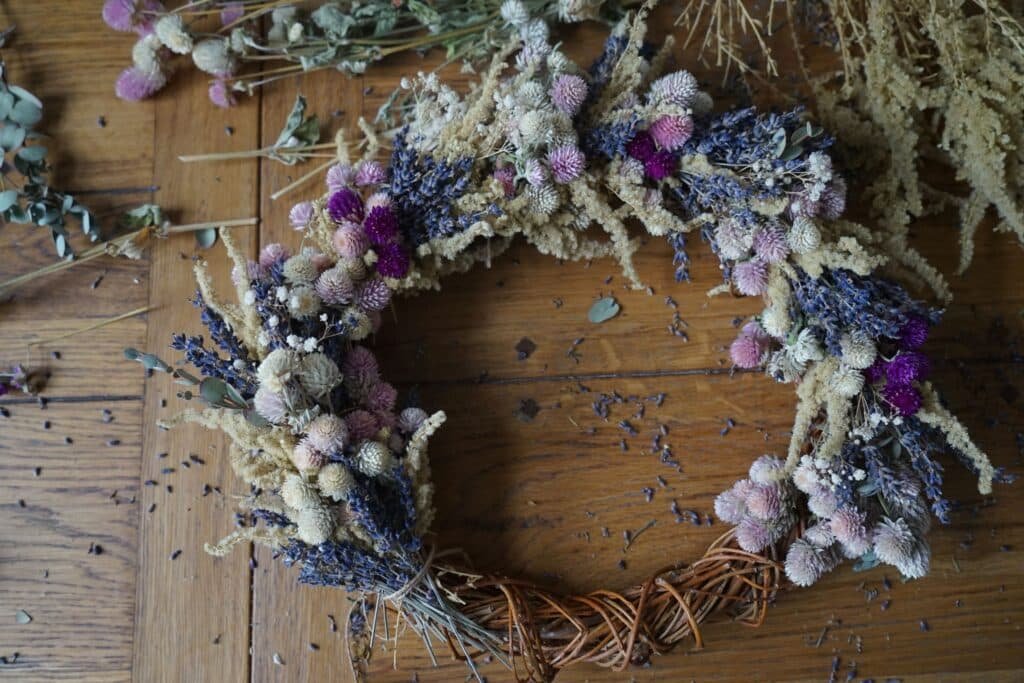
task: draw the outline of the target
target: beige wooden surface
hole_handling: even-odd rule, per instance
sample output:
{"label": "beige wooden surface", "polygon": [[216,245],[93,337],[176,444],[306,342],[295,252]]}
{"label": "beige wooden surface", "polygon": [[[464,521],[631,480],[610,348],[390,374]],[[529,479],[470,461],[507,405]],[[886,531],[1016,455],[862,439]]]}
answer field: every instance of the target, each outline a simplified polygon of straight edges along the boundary
{"label": "beige wooden surface", "polygon": [[[672,282],[669,248],[653,239],[642,251],[637,266],[656,294],[626,291],[613,263],[561,264],[519,246],[492,266],[449,279],[445,291],[400,302],[377,342],[386,371],[404,391],[418,390],[427,409],[446,409],[451,419],[432,444],[440,545],[463,547],[482,568],[518,574],[564,590],[624,587],[667,563],[694,557],[722,528],[675,524],[670,503],[703,512],[758,453],[782,449],[792,417],[792,390],[756,375],[728,373],[725,347],[734,335],[733,318],[755,311],[757,302],[703,296],[719,275],[708,249],[694,244],[693,285]],[[169,334],[200,327],[191,305],[193,242],[185,235],[158,243],[144,262],[100,260],[24,288],[0,308],[0,361],[42,364],[53,370],[47,409],[22,396],[0,398],[12,416],[0,422],[0,657],[20,653],[14,665],[0,665],[0,680],[179,681],[347,681],[341,633],[329,627],[346,613],[347,598],[341,591],[305,588],[265,551],[240,548],[227,559],[210,559],[201,546],[233,529],[232,493],[239,493],[224,459],[224,440],[194,428],[160,432],[153,422],[181,405],[166,377],[144,381],[140,366],[120,360],[123,346],[146,347],[170,359]],[[358,79],[322,74],[276,85],[228,112],[207,103],[203,78],[183,76],[151,103],[127,104],[112,97],[112,82],[129,57],[131,39],[108,32],[98,17],[99,2],[4,2],[0,19],[24,29],[4,54],[15,82],[27,86],[47,102],[46,129],[53,133],[57,184],[80,192],[98,212],[109,215],[144,201],[157,201],[179,222],[258,216],[263,222],[246,237],[249,250],[273,241],[299,242],[284,220],[290,203],[321,191],[316,183],[276,203],[268,195],[308,169],[253,161],[187,166],[175,161],[179,153],[245,149],[272,141],[297,91],[325,121],[325,135],[374,112],[402,75],[430,66],[417,56],[387,62]],[[951,492],[964,503],[948,527],[934,529],[933,574],[903,585],[892,570],[855,574],[846,566],[810,589],[786,591],[758,631],[720,622],[706,627],[707,649],[658,657],[649,667],[617,674],[585,667],[564,672],[558,681],[826,680],[838,656],[838,678],[873,679],[984,681],[1024,679],[1024,643],[1019,606],[1024,598],[1024,488],[1010,485],[983,502],[959,467],[948,464]],[[929,345],[945,395],[999,465],[1021,468],[1015,434],[1024,430],[1024,364],[1021,360],[1024,252],[1007,237],[982,232],[972,270],[952,281],[957,299]],[[444,657],[436,670],[415,638],[404,638],[397,654],[379,651],[371,668],[371,681],[460,681],[466,669]],[[660,408],[650,408],[624,453],[615,423],[634,411],[622,405],[607,425],[594,416],[579,382],[596,391],[668,395]],[[22,226],[1,227],[0,278],[48,264],[53,255],[46,232]],[[919,245],[947,274],[953,271],[955,231],[947,219],[915,226]],[[26,345],[143,306],[150,313],[32,351]],[[623,315],[598,327],[585,321],[592,298],[610,291],[621,299]],[[645,446],[661,422],[683,466],[682,474],[661,465]],[[575,55],[596,54],[601,30],[591,27],[565,34]],[[690,341],[669,335],[667,294],[677,301]],[[657,522],[623,555],[622,531]],[[524,398],[542,406],[532,423],[515,417]],[[536,342],[534,355],[519,362],[514,346],[524,336]],[[225,256],[215,249],[203,254],[226,281]],[[491,682],[513,680],[494,665],[484,667]],[[579,363],[565,353],[579,336]],[[17,610],[31,614],[31,624],[16,624]],[[653,502],[644,502],[644,486],[656,488]],[[206,462],[184,467],[190,453]],[[729,417],[737,427],[720,435]]]}

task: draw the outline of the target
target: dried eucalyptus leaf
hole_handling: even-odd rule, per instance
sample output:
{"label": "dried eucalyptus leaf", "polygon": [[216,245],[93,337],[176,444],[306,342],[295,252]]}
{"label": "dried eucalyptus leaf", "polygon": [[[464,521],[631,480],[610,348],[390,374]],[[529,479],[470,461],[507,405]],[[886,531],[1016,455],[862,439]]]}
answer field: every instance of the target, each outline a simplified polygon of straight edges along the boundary
{"label": "dried eucalyptus leaf", "polygon": [[602,323],[617,316],[621,309],[619,304],[614,297],[606,297],[596,300],[589,310],[588,315],[589,321],[596,324]]}
{"label": "dried eucalyptus leaf", "polygon": [[243,411],[244,418],[254,426],[259,428],[266,427],[270,427],[271,423],[264,418],[252,408],[248,408]]}
{"label": "dried eucalyptus leaf", "polygon": [[15,99],[13,95],[8,92],[0,93],[0,119],[6,119],[14,105]]}
{"label": "dried eucalyptus leaf", "polygon": [[23,147],[17,151],[18,156],[28,162],[37,163],[45,159],[48,151],[46,147],[37,145],[27,147]]}
{"label": "dried eucalyptus leaf", "polygon": [[227,385],[224,381],[217,378],[207,377],[202,380],[199,386],[199,390],[201,398],[212,406],[222,406],[228,394],[228,390]]}
{"label": "dried eucalyptus leaf", "polygon": [[7,152],[12,151],[18,148],[24,143],[26,136],[26,132],[24,128],[12,123],[7,123],[0,131],[0,146]]}
{"label": "dried eucalyptus leaf", "polygon": [[20,100],[25,101],[30,103],[40,110],[43,108],[43,103],[33,94],[17,85],[9,85],[8,88],[9,92],[16,96]]}
{"label": "dried eucalyptus leaf", "polygon": [[7,190],[0,193],[0,211],[5,211],[15,205],[18,199],[18,192],[15,190]]}
{"label": "dried eucalyptus leaf", "polygon": [[194,232],[197,245],[201,248],[209,248],[216,244],[218,233],[216,228],[205,228]]}
{"label": "dried eucalyptus leaf", "polygon": [[136,349],[132,347],[126,347],[123,351],[124,357],[129,360],[133,360],[137,361],[142,354]]}
{"label": "dried eucalyptus leaf", "polygon": [[15,615],[15,620],[17,624],[22,625],[26,625],[32,621],[32,617],[23,609],[18,609]]}
{"label": "dried eucalyptus leaf", "polygon": [[20,100],[15,103],[8,116],[10,120],[24,126],[30,126],[34,125],[40,121],[42,117],[42,108],[29,100]]}

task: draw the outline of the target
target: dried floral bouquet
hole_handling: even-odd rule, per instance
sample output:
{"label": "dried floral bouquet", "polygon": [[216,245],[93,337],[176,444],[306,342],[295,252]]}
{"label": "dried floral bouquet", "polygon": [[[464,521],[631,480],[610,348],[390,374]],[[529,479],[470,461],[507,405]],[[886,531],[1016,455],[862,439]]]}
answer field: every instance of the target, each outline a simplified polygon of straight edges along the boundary
{"label": "dried floral bouquet", "polygon": [[[532,680],[550,680],[559,669],[582,660],[622,670],[691,637],[700,643],[699,623],[723,609],[748,623],[759,624],[783,578],[805,587],[850,557],[865,566],[888,562],[909,578],[924,577],[930,565],[927,535],[932,515],[944,523],[949,513],[938,454],[948,452],[977,475],[982,494],[1006,476],[991,465],[928,382],[929,359],[920,349],[941,311],[912,297],[897,279],[928,284],[940,303],[950,299],[944,279],[895,232],[875,231],[843,218],[847,186],[827,153],[834,140],[797,111],[763,114],[749,108],[718,113],[690,73],[669,69],[672,40],[656,49],[644,41],[648,7],[618,25],[589,69],[575,65],[549,41],[546,25],[516,0],[506,0],[501,13],[518,32],[468,94],[460,95],[431,74],[409,79],[396,112],[402,123],[386,165],[376,159],[380,143],[368,126],[365,156],[352,163],[345,157],[327,173],[328,192],[319,200],[295,205],[289,218],[307,244],[298,254],[270,244],[250,263],[227,235],[238,304],[218,299],[202,263],[196,269],[199,287],[195,300],[216,350],[199,337],[175,336],[173,344],[200,375],[173,369],[154,355],[127,351],[149,368],[172,372],[205,407],[178,414],[167,426],[191,421],[229,434],[233,469],[253,490],[244,507],[258,523],[234,532],[207,551],[224,555],[238,542],[260,541],[300,568],[299,581],[363,592],[391,603],[428,643],[445,643],[476,672],[472,657],[486,652]],[[635,589],[566,598],[508,578],[481,575],[423,540],[434,518],[427,444],[445,416],[399,405],[366,343],[393,295],[438,286],[442,276],[496,255],[518,234],[543,252],[568,260],[612,255],[636,285],[629,219],[672,243],[678,279],[687,279],[686,235],[698,232],[720,258],[725,281],[711,292],[764,297],[766,308],[742,328],[730,351],[734,363],[796,386],[796,414],[788,453],[757,457],[744,478],[715,500],[716,515],[735,525],[694,564],[661,572]],[[375,619],[353,618],[351,628],[374,630]],[[600,239],[584,231],[595,225],[608,235]]]}

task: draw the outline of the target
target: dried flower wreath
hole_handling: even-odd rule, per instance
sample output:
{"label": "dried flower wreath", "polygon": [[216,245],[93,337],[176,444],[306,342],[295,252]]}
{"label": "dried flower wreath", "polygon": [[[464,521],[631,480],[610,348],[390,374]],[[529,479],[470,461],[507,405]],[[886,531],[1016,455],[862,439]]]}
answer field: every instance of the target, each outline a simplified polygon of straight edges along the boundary
{"label": "dried flower wreath", "polygon": [[[826,153],[833,139],[795,112],[763,114],[748,108],[717,114],[691,74],[667,69],[672,41],[656,49],[644,42],[647,8],[617,26],[590,69],[579,68],[549,42],[544,21],[529,19],[519,0],[507,0],[501,10],[522,37],[498,53],[479,84],[463,97],[431,75],[408,80],[389,164],[377,162],[378,139],[367,125],[365,156],[350,164],[343,143],[324,198],[295,205],[289,218],[308,243],[298,254],[270,244],[250,263],[226,233],[238,305],[217,298],[204,264],[197,264],[197,306],[220,355],[199,337],[175,336],[173,342],[202,378],[132,349],[126,354],[149,368],[170,372],[207,406],[176,415],[166,426],[189,422],[223,430],[232,438],[232,466],[253,491],[243,504],[255,522],[206,549],[220,556],[242,541],[258,541],[275,549],[306,584],[345,587],[389,602],[429,643],[443,641],[476,672],[473,656],[488,653],[528,680],[547,681],[560,669],[582,660],[622,670],[691,637],[700,644],[699,624],[718,611],[758,625],[783,579],[806,587],[849,557],[866,566],[887,562],[911,579],[927,574],[930,554],[926,536],[932,515],[944,523],[949,513],[937,453],[949,452],[978,476],[981,493],[1006,476],[993,467],[927,381],[929,360],[920,349],[941,311],[912,297],[894,278],[930,285],[940,302],[950,296],[941,276],[894,234],[880,234],[844,219],[845,184]],[[731,348],[733,363],[796,385],[798,399],[791,443],[785,457],[760,456],[743,479],[715,499],[716,516],[734,525],[693,564],[664,570],[634,589],[562,598],[522,581],[482,574],[423,541],[434,518],[427,444],[446,416],[413,407],[398,410],[396,392],[365,345],[394,294],[438,286],[442,276],[496,254],[518,234],[542,251],[568,260],[613,255],[633,282],[640,281],[630,259],[639,243],[627,233],[627,218],[674,245],[677,277],[687,278],[686,234],[698,231],[720,257],[726,282],[712,291],[764,297],[767,307],[744,326]],[[375,619],[352,618],[351,628],[373,630]],[[596,224],[609,239],[589,238],[583,230]]]}

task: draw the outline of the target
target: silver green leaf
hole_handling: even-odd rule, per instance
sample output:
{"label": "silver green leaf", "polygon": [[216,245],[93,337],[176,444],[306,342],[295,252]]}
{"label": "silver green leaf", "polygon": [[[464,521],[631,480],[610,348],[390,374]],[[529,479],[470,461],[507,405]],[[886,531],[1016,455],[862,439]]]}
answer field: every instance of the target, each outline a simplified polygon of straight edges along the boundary
{"label": "silver green leaf", "polygon": [[618,315],[621,309],[619,304],[614,297],[605,297],[595,301],[589,310],[588,315],[590,322],[597,324],[602,323],[613,318]]}

